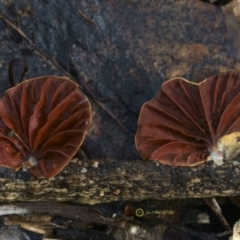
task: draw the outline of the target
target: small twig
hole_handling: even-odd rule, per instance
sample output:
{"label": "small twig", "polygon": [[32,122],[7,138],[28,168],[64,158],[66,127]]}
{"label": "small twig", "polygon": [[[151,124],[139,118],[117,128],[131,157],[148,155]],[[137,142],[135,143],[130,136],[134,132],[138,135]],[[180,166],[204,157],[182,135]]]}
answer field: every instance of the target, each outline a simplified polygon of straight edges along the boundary
{"label": "small twig", "polygon": [[[76,76],[75,78],[75,76],[78,71],[77,69],[77,65],[74,61],[70,62],[72,63],[72,69],[74,69],[74,71],[69,73],[70,76],[78,83],[82,86],[83,86],[85,91],[88,93],[89,88],[86,82],[86,81],[87,80],[85,76],[83,81],[81,78],[81,80]],[[105,102],[103,101],[108,101],[112,99],[111,97],[97,97],[97,100],[101,102],[101,101]],[[92,93],[89,93],[90,97],[91,96],[90,94]],[[95,99],[92,96],[93,100]],[[72,57],[70,56],[69,56],[70,58]]]}
{"label": "small twig", "polygon": [[206,239],[213,240],[217,240],[213,234],[211,234],[199,231],[193,230],[189,228],[185,227],[181,227],[180,229],[188,234],[193,235],[191,236],[197,237],[197,239],[205,240]]}
{"label": "small twig", "polygon": [[232,233],[232,229],[231,231],[225,231],[221,233],[214,234],[214,236],[218,238],[221,237],[228,235],[230,235]]}
{"label": "small twig", "polygon": [[221,208],[220,207],[215,198],[203,198],[203,199],[208,206],[213,210],[219,219],[222,223],[225,229],[228,231],[232,232],[232,230],[230,226],[223,215],[222,214]]}
{"label": "small twig", "polygon": [[90,19],[80,10],[78,10],[78,12],[83,18],[84,19],[92,24],[97,27],[97,24]]}
{"label": "small twig", "polygon": [[118,123],[118,124],[130,137],[134,137],[134,134],[120,122],[118,118],[108,109],[100,102],[96,102],[98,106],[99,105],[114,121]]}
{"label": "small twig", "polygon": [[225,231],[221,233],[219,233],[213,234],[215,233],[209,234],[204,232],[196,231],[186,227],[181,227],[180,229],[189,234],[193,236],[199,237],[197,238],[200,239],[204,240],[207,239],[212,240],[216,240],[220,237],[227,236],[225,235],[229,235],[233,232],[231,231]]}
{"label": "small twig", "polygon": [[68,218],[75,220],[81,221],[87,223],[106,224],[106,225],[115,227],[124,226],[129,219],[113,219],[103,216],[93,208],[95,207],[70,205],[58,203],[44,202],[20,202],[22,203],[8,204],[4,205],[0,205],[0,216],[12,215],[13,214],[17,215],[26,214],[47,214],[51,216],[56,216]]}
{"label": "small twig", "polygon": [[3,222],[5,226],[15,225],[19,226],[24,229],[30,231],[44,235],[50,235],[52,232],[52,230],[57,228],[66,229],[66,227],[60,225],[52,222],[52,217],[39,215],[40,214],[31,215],[28,214],[27,216],[11,215],[4,217],[4,222]]}

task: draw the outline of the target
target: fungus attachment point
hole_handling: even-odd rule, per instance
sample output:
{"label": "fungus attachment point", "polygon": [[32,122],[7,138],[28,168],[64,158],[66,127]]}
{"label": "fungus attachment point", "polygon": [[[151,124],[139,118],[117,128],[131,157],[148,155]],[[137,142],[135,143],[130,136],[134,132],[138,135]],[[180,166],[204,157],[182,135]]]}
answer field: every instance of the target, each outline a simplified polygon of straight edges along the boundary
{"label": "fungus attachment point", "polygon": [[229,160],[235,158],[240,152],[240,74],[228,72],[216,75],[206,79],[198,84],[190,82],[181,78],[175,78],[168,81],[163,84],[160,90],[154,98],[143,105],[140,113],[137,132],[135,138],[136,145],[142,157],[145,158],[158,161],[165,164],[179,166],[193,166],[212,159],[216,164],[221,165],[224,160]]}
{"label": "fungus attachment point", "polygon": [[0,100],[0,165],[12,168],[17,170],[23,167],[23,169],[30,169],[33,175],[39,178],[46,177],[52,177],[59,173],[67,164],[76,153],[83,141],[85,133],[91,122],[91,111],[90,104],[86,96],[79,92],[78,85],[74,82],[68,79],[54,76],[45,76],[25,81],[7,90],[4,96]]}
{"label": "fungus attachment point", "polygon": [[208,160],[212,160],[218,165],[222,165],[223,161],[223,159],[234,159],[240,152],[240,132],[233,132],[233,133],[226,135],[220,138],[217,143],[217,148],[213,149],[211,149],[210,155],[208,158]]}

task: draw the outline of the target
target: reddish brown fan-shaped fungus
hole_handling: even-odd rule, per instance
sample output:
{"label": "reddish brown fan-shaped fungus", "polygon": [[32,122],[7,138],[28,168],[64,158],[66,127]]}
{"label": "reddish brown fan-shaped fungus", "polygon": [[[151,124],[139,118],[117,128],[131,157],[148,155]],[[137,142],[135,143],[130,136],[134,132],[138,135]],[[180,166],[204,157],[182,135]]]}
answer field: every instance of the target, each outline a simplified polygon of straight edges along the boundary
{"label": "reddish brown fan-shaped fungus", "polygon": [[190,82],[181,78],[175,78],[164,83],[160,90],[154,98],[144,104],[141,110],[139,119],[138,128],[135,138],[137,148],[143,158],[155,160],[165,164],[180,166],[191,166],[196,165],[208,160],[212,160],[219,165],[223,164],[223,159],[232,159],[240,153],[240,73],[222,73],[206,79],[198,84]]}
{"label": "reddish brown fan-shaped fungus", "polygon": [[86,96],[80,93],[78,89],[78,85],[72,81],[64,78],[53,76],[45,76],[25,81],[7,90],[4,96],[0,100],[0,165],[12,168],[16,170],[22,167],[29,168],[33,175],[39,178],[54,176],[62,170],[76,153],[84,139],[85,133],[91,121],[91,111],[90,104]]}

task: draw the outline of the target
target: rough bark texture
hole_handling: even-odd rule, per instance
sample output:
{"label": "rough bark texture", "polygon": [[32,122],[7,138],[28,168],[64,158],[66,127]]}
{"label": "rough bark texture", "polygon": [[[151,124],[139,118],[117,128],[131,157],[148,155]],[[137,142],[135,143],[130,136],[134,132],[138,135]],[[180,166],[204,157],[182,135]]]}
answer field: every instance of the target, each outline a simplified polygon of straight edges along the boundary
{"label": "rough bark texture", "polygon": [[49,179],[37,180],[32,178],[25,181],[12,176],[11,178],[0,178],[1,193],[0,198],[1,202],[12,201],[69,201],[92,204],[122,200],[166,199],[185,198],[198,198],[218,196],[234,196],[240,193],[239,177],[240,165],[234,165],[231,163],[224,163],[222,166],[214,167],[212,162],[202,164],[195,167],[175,167],[159,164],[153,161],[138,160],[134,161],[106,160],[99,160],[99,164],[96,168],[96,162],[92,162],[88,160],[73,159],[63,172],[54,178]]}

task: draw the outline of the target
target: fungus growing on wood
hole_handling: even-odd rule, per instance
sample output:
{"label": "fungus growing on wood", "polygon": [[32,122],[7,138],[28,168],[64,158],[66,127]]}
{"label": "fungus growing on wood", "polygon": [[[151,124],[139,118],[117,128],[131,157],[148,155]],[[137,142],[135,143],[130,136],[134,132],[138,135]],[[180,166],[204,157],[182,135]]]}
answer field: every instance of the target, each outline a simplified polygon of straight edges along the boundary
{"label": "fungus growing on wood", "polygon": [[78,85],[74,82],[65,78],[54,76],[44,76],[25,81],[6,91],[4,96],[0,100],[0,165],[12,168],[16,170],[20,169],[21,167],[30,169],[31,173],[38,178],[55,176],[62,170],[76,153],[84,139],[85,133],[91,121],[91,111],[90,104],[86,96],[79,92]]}
{"label": "fungus growing on wood", "polygon": [[224,159],[229,160],[235,158],[240,152],[240,73],[222,73],[206,79],[198,84],[190,82],[182,78],[175,78],[168,81],[163,84],[160,90],[154,98],[143,105],[140,113],[137,132],[135,138],[136,145],[142,157],[147,159],[156,160],[164,164],[179,166],[193,166],[212,159],[216,164],[221,165]]}

